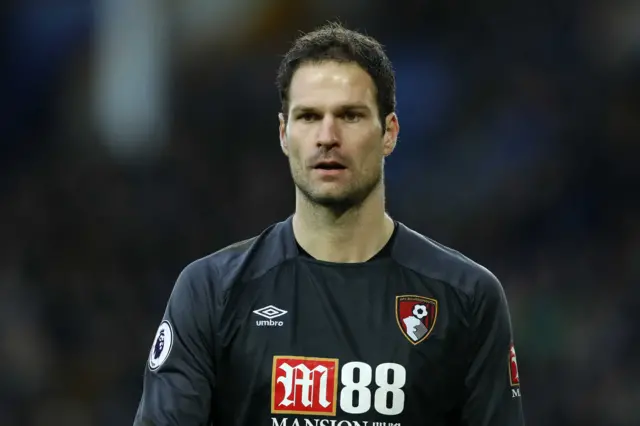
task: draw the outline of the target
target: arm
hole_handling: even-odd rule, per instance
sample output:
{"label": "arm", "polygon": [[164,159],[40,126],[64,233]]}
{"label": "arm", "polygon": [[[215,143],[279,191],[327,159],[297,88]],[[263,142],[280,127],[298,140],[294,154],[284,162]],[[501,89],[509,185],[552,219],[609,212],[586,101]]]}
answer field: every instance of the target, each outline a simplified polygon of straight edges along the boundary
{"label": "arm", "polygon": [[195,263],[187,267],[179,276],[170,297],[162,320],[152,345],[144,374],[142,395],[134,421],[134,426],[205,426],[211,423],[211,399],[215,378],[213,364],[213,299],[207,290],[208,284],[201,264]]}
{"label": "arm", "polygon": [[471,313],[470,362],[465,381],[465,399],[462,412],[463,424],[469,426],[524,426],[524,421],[520,391],[519,377],[513,344],[512,326],[507,301],[501,284],[493,275],[487,274],[477,285]]}

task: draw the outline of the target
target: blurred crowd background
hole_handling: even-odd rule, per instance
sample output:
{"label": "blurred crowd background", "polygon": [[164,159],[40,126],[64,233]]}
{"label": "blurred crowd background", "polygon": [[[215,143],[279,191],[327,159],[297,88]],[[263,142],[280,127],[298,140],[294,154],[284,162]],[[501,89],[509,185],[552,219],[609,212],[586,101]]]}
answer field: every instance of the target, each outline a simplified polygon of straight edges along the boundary
{"label": "blurred crowd background", "polygon": [[387,163],[388,209],[395,218],[439,241],[461,251],[491,269],[503,281],[511,306],[528,426],[640,426],[640,233],[638,148],[640,140],[640,2],[635,0],[491,0],[487,1],[417,0],[20,0],[1,3],[3,62],[0,77],[0,426],[110,426],[131,424],[140,397],[143,371],[152,340],[177,274],[186,264],[238,240],[250,237],[293,212],[293,188],[277,136],[278,98],[274,83],[277,64],[293,38],[333,18],[380,39],[396,66],[401,133],[398,148]]}

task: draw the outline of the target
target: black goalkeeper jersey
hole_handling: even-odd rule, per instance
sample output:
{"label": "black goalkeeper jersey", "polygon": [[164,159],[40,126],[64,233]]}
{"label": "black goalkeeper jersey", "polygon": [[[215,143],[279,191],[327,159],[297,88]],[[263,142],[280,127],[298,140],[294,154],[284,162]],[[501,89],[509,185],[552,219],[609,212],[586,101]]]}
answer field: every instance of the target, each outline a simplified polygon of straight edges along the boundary
{"label": "black goalkeeper jersey", "polygon": [[272,226],[257,237],[226,248],[190,264],[180,274],[155,337],[144,374],[144,387],[134,426],[455,426],[524,426],[516,359],[509,312],[502,285],[491,272],[455,251],[434,242],[399,223],[387,247],[371,261],[353,264],[330,263],[316,260],[305,254],[295,242],[291,218]]}

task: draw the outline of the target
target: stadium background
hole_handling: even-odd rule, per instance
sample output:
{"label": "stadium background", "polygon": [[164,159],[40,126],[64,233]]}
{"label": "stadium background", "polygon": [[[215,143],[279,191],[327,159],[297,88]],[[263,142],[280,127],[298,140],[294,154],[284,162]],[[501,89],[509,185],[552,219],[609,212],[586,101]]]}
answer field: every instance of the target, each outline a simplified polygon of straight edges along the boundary
{"label": "stadium background", "polygon": [[276,114],[279,106],[274,81],[278,59],[294,36],[337,16],[350,27],[364,30],[383,41],[396,67],[401,135],[398,148],[387,164],[388,208],[395,217],[425,234],[462,251],[494,271],[505,286],[511,306],[528,424],[551,426],[640,425],[640,242],[638,162],[640,135],[640,2],[629,0],[447,1],[367,0],[162,0],[20,0],[2,2],[3,51],[0,142],[0,419],[1,426],[106,426],[130,424],[140,395],[142,371],[156,327],[177,274],[188,262],[255,233],[292,213],[293,193],[286,162],[278,147]]}

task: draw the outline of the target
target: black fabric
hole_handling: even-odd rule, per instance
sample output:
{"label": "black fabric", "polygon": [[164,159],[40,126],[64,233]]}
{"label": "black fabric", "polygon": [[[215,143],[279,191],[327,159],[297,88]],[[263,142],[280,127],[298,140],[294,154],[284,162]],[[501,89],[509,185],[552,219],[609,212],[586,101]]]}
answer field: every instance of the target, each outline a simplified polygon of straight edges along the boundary
{"label": "black fabric", "polygon": [[296,245],[290,218],[271,227],[253,239],[232,246],[187,265],[175,284],[144,372],[144,387],[134,424],[162,426],[308,426],[400,425],[405,426],[520,426],[524,424],[509,311],[501,284],[489,271],[464,256],[417,233],[400,223],[385,250],[368,262],[349,264],[323,262],[301,254]]}
{"label": "black fabric", "polygon": [[[396,234],[397,234],[398,224],[397,222],[394,222],[394,230],[389,240],[382,249],[371,258],[367,262],[391,256],[391,251]],[[305,257],[312,258],[310,254],[300,246],[300,244],[296,242],[297,248],[300,255]]]}

